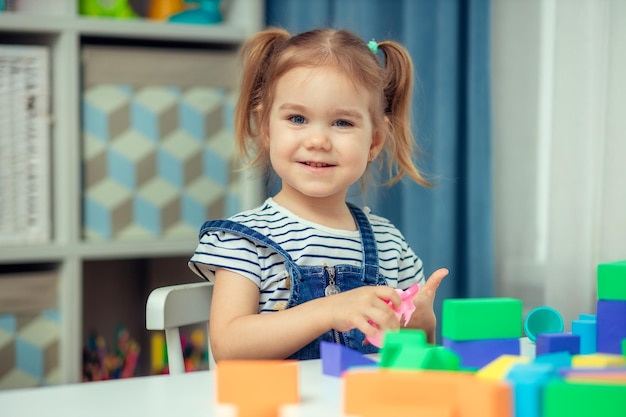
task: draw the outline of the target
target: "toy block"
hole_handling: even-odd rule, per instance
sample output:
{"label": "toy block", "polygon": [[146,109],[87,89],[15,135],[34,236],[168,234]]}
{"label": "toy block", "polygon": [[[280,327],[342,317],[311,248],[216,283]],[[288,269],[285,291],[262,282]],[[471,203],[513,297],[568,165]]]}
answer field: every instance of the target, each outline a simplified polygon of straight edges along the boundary
{"label": "toy block", "polygon": [[322,362],[322,374],[339,377],[343,372],[352,367],[373,366],[377,366],[377,362],[352,349],[346,347],[342,345],[325,341],[322,341],[320,345],[320,350]]}
{"label": "toy block", "polygon": [[180,120],[180,127],[197,140],[201,142],[218,132],[225,125],[224,116],[224,92],[220,89],[205,87],[196,87],[188,90],[184,93],[181,99],[179,116]]}
{"label": "toy block", "polygon": [[136,93],[131,108],[131,124],[133,128],[154,142],[158,142],[165,137],[174,131],[178,125],[178,103],[180,92],[177,88],[150,86],[152,87],[146,87]]}
{"label": "toy block", "polygon": [[579,355],[574,355],[572,358],[572,367],[577,368],[591,367],[594,368],[604,368],[614,366],[619,366],[626,367],[626,358],[620,354],[603,354],[595,353],[597,354]]}
{"label": "toy block", "polygon": [[481,368],[499,356],[507,354],[512,355],[520,355],[520,340],[516,338],[510,339],[491,339],[479,340],[459,341],[443,338],[442,345],[456,353],[460,357],[461,361],[460,366],[471,368]]}
{"label": "toy block", "polygon": [[110,179],[106,179],[98,184],[90,188],[85,195],[84,203],[85,227],[102,238],[110,238],[116,235],[131,223],[133,210],[132,197],[130,190],[116,182]]}
{"label": "toy block", "polygon": [[113,140],[107,152],[107,173],[109,177],[127,188],[132,189],[145,183],[155,176],[157,164],[156,159],[156,145],[138,132],[129,130],[124,133]]}
{"label": "toy block", "polygon": [[536,341],[536,335],[542,333],[559,333],[563,331],[564,327],[563,319],[560,313],[556,310],[550,307],[542,306],[534,309],[529,312],[524,322],[524,330],[527,337],[532,341]]}
{"label": "toy block", "polygon": [[619,300],[626,301],[626,260],[610,263],[602,263],[597,266],[597,298],[600,300]]}
{"label": "toy block", "polygon": [[204,169],[204,175],[210,178],[221,186],[227,187],[233,179],[233,174],[235,171],[234,159],[235,155],[235,142],[232,134],[226,130],[222,130],[209,138],[204,149],[203,159]]}
{"label": "toy block", "polygon": [[99,85],[89,89],[84,93],[82,106],[83,110],[83,130],[92,136],[103,142],[107,142],[129,128],[130,124],[130,90],[122,86],[110,85]]}
{"label": "toy block", "polygon": [[206,177],[202,176],[191,183],[183,190],[182,199],[182,217],[184,222],[192,227],[197,228],[201,225],[208,219],[223,218],[226,212],[226,203],[227,193],[225,188]]}
{"label": "toy block", "polygon": [[543,386],[553,377],[555,368],[551,364],[531,363],[526,364],[516,364],[512,366],[505,378],[513,385],[513,390],[515,417],[537,417],[541,415],[541,402]]}
{"label": "toy block", "polygon": [[383,345],[380,351],[381,358],[379,365],[384,368],[403,369],[421,369],[458,370],[460,366],[460,359],[457,354],[444,347],[427,345],[425,333],[421,330],[407,329],[400,329],[402,330],[391,332],[386,332],[384,338]]}
{"label": "toy block", "polygon": [[605,353],[621,353],[621,342],[626,336],[626,301],[616,300],[603,300],[601,299],[597,301],[597,323],[596,327],[597,333],[597,351]]}
{"label": "toy block", "polygon": [[562,351],[566,351],[572,355],[576,355],[580,353],[580,336],[572,333],[544,333],[537,335],[536,343],[536,354],[537,356],[549,353],[553,353]]}
{"label": "toy block", "polygon": [[522,328],[522,304],[521,300],[510,298],[474,298],[472,299],[447,299],[443,301],[442,322],[442,336],[451,340],[460,341],[471,340],[520,338]]}
{"label": "toy block", "polygon": [[626,356],[626,338],[622,340],[621,345],[622,355],[625,356]]}
{"label": "toy block", "polygon": [[586,417],[591,416],[614,417],[623,417],[626,404],[626,385],[590,383],[572,383],[561,380],[552,380],[546,384],[543,393],[542,417]]}
{"label": "toy block", "polygon": [[181,199],[178,188],[159,178],[155,178],[139,188],[135,196],[133,215],[136,223],[148,230],[151,234],[156,236],[161,234],[168,228],[180,220]]}
{"label": "toy block", "polygon": [[181,130],[175,130],[174,132],[163,139],[158,151],[158,175],[165,180],[177,187],[184,187],[194,180],[201,176],[203,172],[203,158],[202,145],[191,137]]}
{"label": "toy block", "polygon": [[596,352],[596,345],[597,325],[596,320],[586,320],[581,319],[577,320],[572,320],[572,333],[580,336],[580,354],[591,354]]}
{"label": "toy block", "polygon": [[597,317],[595,314],[579,314],[579,320],[590,320],[595,321]]}
{"label": "toy block", "polygon": [[533,362],[536,363],[546,364],[550,364],[556,368],[565,367],[570,367],[572,362],[572,354],[566,351],[562,351],[560,352],[548,353],[536,356]]}
{"label": "toy block", "polygon": [[299,390],[299,377],[297,361],[278,361],[274,360],[260,361],[247,360],[237,361],[224,360],[219,362],[216,367],[216,404],[233,404],[238,410],[238,417],[278,417],[280,407],[287,404],[300,403]]}
{"label": "toy block", "polygon": [[490,363],[478,370],[475,374],[477,378],[482,378],[496,380],[504,380],[512,367],[517,364],[522,364],[529,363],[530,359],[525,357],[512,355],[501,355]]}
{"label": "toy block", "polygon": [[569,382],[594,382],[610,384],[614,383],[626,385],[626,369],[624,366],[619,368],[610,368],[598,369],[594,368],[582,369],[567,368],[559,370],[559,376]]}
{"label": "toy block", "polygon": [[[343,411],[345,415],[394,415],[388,412],[379,413],[391,405],[400,409],[418,410],[423,414],[412,415],[428,415],[431,411],[436,416],[479,417],[511,417],[511,391],[508,385],[499,381],[480,380],[468,373],[443,371],[417,371],[395,370],[378,368],[372,370],[354,369],[344,373]],[[379,410],[378,414],[369,413],[372,409]]]}

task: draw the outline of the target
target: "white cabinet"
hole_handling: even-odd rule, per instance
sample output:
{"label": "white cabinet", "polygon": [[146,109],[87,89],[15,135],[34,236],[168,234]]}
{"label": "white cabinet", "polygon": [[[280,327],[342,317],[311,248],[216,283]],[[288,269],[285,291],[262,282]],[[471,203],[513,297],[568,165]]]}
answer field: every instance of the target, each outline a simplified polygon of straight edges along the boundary
{"label": "white cabinet", "polygon": [[[143,330],[143,315],[147,293],[154,286],[196,279],[187,269],[186,262],[195,248],[197,236],[162,236],[151,239],[90,239],[84,231],[84,173],[82,167],[84,161],[85,145],[82,123],[82,101],[84,90],[83,52],[91,46],[120,48],[130,45],[148,50],[155,46],[172,51],[182,48],[235,51],[248,36],[262,28],[264,21],[263,0],[232,0],[223,2],[226,7],[223,23],[212,25],[173,24],[147,20],[119,20],[82,17],[78,15],[77,1],[72,0],[57,0],[52,13],[0,11],[0,44],[21,45],[41,45],[49,47],[50,65],[50,170],[51,242],[46,244],[0,244],[0,274],[43,270],[56,272],[58,284],[59,336],[57,382],[68,383],[81,381],[82,350],[89,327],[99,327],[99,331],[106,332],[106,327],[115,326],[115,319],[122,313],[129,322],[131,332]],[[260,201],[260,185],[251,180],[241,182],[242,207],[251,206]],[[142,352],[149,355],[147,336],[135,335],[143,343]],[[225,74],[234,79],[237,74]]]}

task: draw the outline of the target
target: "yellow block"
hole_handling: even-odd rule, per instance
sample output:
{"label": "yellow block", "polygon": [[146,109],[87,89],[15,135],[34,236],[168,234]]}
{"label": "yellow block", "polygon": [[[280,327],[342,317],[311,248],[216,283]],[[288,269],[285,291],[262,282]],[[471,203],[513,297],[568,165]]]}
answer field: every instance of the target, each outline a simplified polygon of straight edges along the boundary
{"label": "yellow block", "polygon": [[586,367],[597,368],[612,367],[617,366],[619,367],[626,366],[626,356],[615,354],[611,354],[595,353],[597,354],[575,355],[572,358],[572,367],[575,368],[588,368]]}
{"label": "yellow block", "polygon": [[530,358],[524,356],[510,355],[502,355],[497,358],[480,369],[475,373],[476,377],[494,380],[504,380],[512,366],[519,363],[526,363],[530,362]]}

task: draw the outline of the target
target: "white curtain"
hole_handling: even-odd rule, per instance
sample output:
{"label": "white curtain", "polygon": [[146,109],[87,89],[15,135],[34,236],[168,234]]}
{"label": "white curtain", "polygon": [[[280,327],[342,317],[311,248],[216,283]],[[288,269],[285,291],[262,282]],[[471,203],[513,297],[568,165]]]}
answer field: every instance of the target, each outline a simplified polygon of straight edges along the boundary
{"label": "white curtain", "polygon": [[498,295],[522,298],[526,312],[538,306],[547,305],[557,309],[564,317],[566,330],[571,329],[571,320],[583,313],[595,313],[597,263],[626,260],[626,0],[494,0],[492,4],[492,65],[495,239]]}

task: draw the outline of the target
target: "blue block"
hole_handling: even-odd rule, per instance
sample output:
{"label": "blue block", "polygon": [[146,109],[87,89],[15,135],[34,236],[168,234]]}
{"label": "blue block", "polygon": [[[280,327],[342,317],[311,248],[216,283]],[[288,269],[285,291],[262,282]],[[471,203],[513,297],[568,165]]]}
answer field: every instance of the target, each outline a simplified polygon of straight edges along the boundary
{"label": "blue block", "polygon": [[443,338],[443,346],[453,351],[461,358],[461,362],[460,366],[466,368],[481,368],[491,362],[495,359],[502,355],[520,355],[520,342],[518,338],[495,339],[474,340],[464,341],[455,341],[448,338]]}
{"label": "blue block", "polygon": [[364,356],[357,351],[348,348],[342,345],[324,341],[320,342],[320,351],[322,362],[322,366],[323,374],[327,375],[340,377],[343,372],[352,367],[373,366],[377,366],[377,363],[373,360]]}
{"label": "blue block", "polygon": [[571,367],[572,361],[572,356],[569,352],[563,351],[561,352],[549,353],[541,355],[536,357],[533,362],[536,363],[550,364],[557,368],[567,367]]}
{"label": "blue block", "polygon": [[572,333],[580,336],[580,354],[589,354],[596,353],[596,344],[597,324],[595,319],[593,320],[572,320]]}
{"label": "blue block", "polygon": [[598,300],[597,305],[597,325],[596,329],[597,333],[597,352],[617,354],[621,354],[621,341],[626,338],[626,301],[620,300]]}
{"label": "blue block", "polygon": [[538,417],[541,415],[542,397],[542,389],[552,377],[555,369],[553,365],[549,363],[531,363],[529,364],[517,364],[513,366],[507,374],[506,379],[512,384],[514,397],[514,412],[515,417]]}
{"label": "blue block", "polygon": [[537,335],[536,346],[536,355],[566,351],[572,355],[576,355],[580,353],[580,336],[572,333],[545,333]]}

